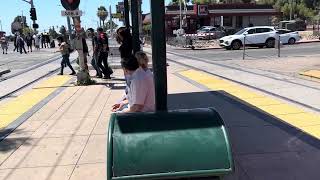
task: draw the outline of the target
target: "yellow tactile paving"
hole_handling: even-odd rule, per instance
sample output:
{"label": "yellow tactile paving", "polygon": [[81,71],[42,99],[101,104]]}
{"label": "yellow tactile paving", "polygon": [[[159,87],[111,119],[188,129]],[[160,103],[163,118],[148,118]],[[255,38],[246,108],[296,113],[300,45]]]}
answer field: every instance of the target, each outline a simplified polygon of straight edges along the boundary
{"label": "yellow tactile paving", "polygon": [[320,116],[317,116],[313,114],[309,113],[301,113],[297,114],[292,114],[282,115],[276,116],[279,118],[288,123],[297,127],[311,126],[314,125],[320,125]]}
{"label": "yellow tactile paving", "polygon": [[294,114],[301,113],[305,111],[303,110],[287,104],[281,104],[277,105],[263,106],[257,107],[264,111],[270,114],[275,115],[279,115]]}
{"label": "yellow tactile paving", "polygon": [[318,78],[320,79],[320,70],[308,70],[310,71],[300,72],[300,75],[309,76],[309,77]]}
{"label": "yellow tactile paving", "polygon": [[214,76],[203,72],[192,70],[180,72],[180,74],[214,91],[223,91],[244,101],[275,117],[276,117],[289,124],[315,137],[320,139],[320,115],[307,112],[302,109],[286,103],[280,101],[268,96],[258,93],[254,92],[247,88],[242,87],[237,84]]}
{"label": "yellow tactile paving", "polygon": [[18,118],[23,114],[28,111],[34,106],[47,97],[57,89],[62,86],[72,78],[71,76],[55,76],[43,82],[35,87],[31,90],[25,93],[11,101],[8,102],[0,106],[0,129],[1,129],[7,126]]}
{"label": "yellow tactile paving", "polygon": [[254,106],[260,107],[258,106],[263,106],[278,105],[283,103],[277,100],[271,99],[267,97],[263,97],[261,98],[256,98],[246,99],[246,102]]}

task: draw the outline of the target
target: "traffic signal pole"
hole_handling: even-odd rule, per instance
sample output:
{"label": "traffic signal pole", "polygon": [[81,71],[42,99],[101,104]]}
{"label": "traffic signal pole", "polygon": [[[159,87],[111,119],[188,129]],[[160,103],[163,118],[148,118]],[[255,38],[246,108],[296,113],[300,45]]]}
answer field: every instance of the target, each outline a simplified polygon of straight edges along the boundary
{"label": "traffic signal pole", "polygon": [[124,0],[124,11],[125,25],[127,28],[130,28],[129,12],[129,4],[128,0]]}
{"label": "traffic signal pole", "polygon": [[132,34],[133,38],[132,42],[133,48],[133,52],[135,53],[139,51],[140,51],[140,47],[139,28],[139,23],[138,0],[131,0],[131,9],[132,27]]}
{"label": "traffic signal pole", "polygon": [[[25,0],[21,0],[31,5],[31,8],[30,13],[33,24],[34,26],[36,23],[36,13],[34,4],[33,0],[28,0],[30,1]],[[34,15],[32,15],[31,10],[32,12],[34,8]],[[33,27],[33,28],[35,32],[37,28],[35,27]],[[35,17],[32,17],[33,16]]]}

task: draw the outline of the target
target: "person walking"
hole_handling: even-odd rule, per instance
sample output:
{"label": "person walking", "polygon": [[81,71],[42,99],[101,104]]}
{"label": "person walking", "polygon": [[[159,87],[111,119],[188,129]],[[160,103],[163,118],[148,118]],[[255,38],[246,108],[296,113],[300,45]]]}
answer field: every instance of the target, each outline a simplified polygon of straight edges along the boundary
{"label": "person walking", "polygon": [[59,50],[56,52],[60,52],[62,54],[61,69],[60,73],[57,75],[63,75],[63,70],[66,64],[71,70],[73,72],[69,75],[75,75],[76,73],[72,66],[71,66],[69,58],[70,57],[69,46],[64,40],[64,38],[60,36],[60,37],[57,38],[58,41],[60,45],[59,46]]}
{"label": "person walking", "polygon": [[40,50],[40,45],[41,37],[38,35],[36,35],[34,39],[34,42],[36,50]]}
{"label": "person walking", "polygon": [[17,51],[18,52],[19,52],[18,41],[17,43],[18,36],[19,35],[15,34],[14,39],[14,48],[13,52]]}
{"label": "person walking", "polygon": [[96,73],[96,77],[101,78],[102,78],[102,73],[99,67],[98,66],[98,62],[97,60],[98,56],[96,51],[97,39],[97,35],[95,33],[93,28],[89,28],[88,31],[89,31],[89,35],[92,41],[93,54],[92,57],[91,64],[94,69],[95,69]]}
{"label": "person walking", "polygon": [[7,40],[5,36],[3,36],[2,38],[1,36],[0,43],[1,41],[1,46],[3,53],[3,54],[7,54],[8,46],[9,45]]}
{"label": "person walking", "polygon": [[44,34],[42,32],[41,34],[41,46],[42,50],[44,48],[46,48],[46,39]]}
{"label": "person walking", "polygon": [[23,38],[23,36],[18,36],[17,42],[18,40],[18,45],[20,53],[21,55],[23,52],[23,50],[26,55],[27,53],[27,52],[25,48],[25,42]]}
{"label": "person walking", "polygon": [[31,34],[29,32],[28,35],[26,37],[26,41],[28,52],[32,52],[32,43],[34,39],[33,38]]}
{"label": "person walking", "polygon": [[[95,51],[97,52],[98,58],[98,66],[101,70],[104,75],[104,79],[111,79],[111,74],[113,73],[112,69],[108,66],[108,57],[109,49],[108,38],[106,33],[104,33],[102,28],[98,28],[98,33],[96,49]],[[103,66],[102,64],[103,62]]]}

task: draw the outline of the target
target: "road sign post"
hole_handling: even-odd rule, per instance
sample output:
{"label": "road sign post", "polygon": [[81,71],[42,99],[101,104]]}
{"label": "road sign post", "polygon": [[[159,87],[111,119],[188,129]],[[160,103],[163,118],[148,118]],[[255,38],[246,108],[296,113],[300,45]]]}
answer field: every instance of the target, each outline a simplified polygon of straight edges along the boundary
{"label": "road sign post", "polygon": [[73,40],[74,47],[77,51],[79,56],[79,63],[80,69],[77,74],[77,84],[80,85],[87,85],[92,84],[93,81],[91,80],[87,66],[85,63],[86,54],[84,54],[82,40],[84,37],[85,32],[82,30],[80,17],[82,14],[82,10],[81,12],[78,8],[80,3],[80,0],[61,0],[61,2],[66,11],[62,11],[62,16],[72,17],[73,18],[73,22],[76,32],[76,36]]}

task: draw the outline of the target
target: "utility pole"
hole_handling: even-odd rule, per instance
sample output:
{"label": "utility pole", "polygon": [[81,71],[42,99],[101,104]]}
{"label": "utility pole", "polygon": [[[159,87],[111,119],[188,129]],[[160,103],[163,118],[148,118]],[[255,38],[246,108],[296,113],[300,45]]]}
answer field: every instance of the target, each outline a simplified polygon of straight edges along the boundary
{"label": "utility pole", "polygon": [[125,24],[126,28],[130,28],[129,12],[129,4],[128,0],[124,0],[124,12]]}
{"label": "utility pole", "polygon": [[71,41],[71,37],[72,33],[71,24],[70,18],[71,17],[67,16],[67,22],[69,37],[69,41]]}
{"label": "utility pole", "polygon": [[291,0],[290,3],[290,22],[292,20],[293,6],[293,0]]}
{"label": "utility pole", "polygon": [[182,0],[179,0],[180,8],[180,29],[182,29]]}
{"label": "utility pole", "polygon": [[132,38],[133,52],[135,53],[139,51],[140,51],[140,43],[139,34],[140,36],[139,29],[139,22],[138,13],[139,15],[138,8],[138,1],[140,0],[131,0],[131,9],[132,27],[132,32],[133,40]]}
{"label": "utility pole", "polygon": [[[35,12],[35,8],[33,0],[28,0],[30,1],[26,0],[21,0],[31,5],[31,9],[34,9],[34,13]],[[38,27],[38,25],[36,23],[36,19],[32,19],[34,27],[33,26],[34,30],[35,32]]]}
{"label": "utility pole", "polygon": [[139,22],[139,27],[140,39],[144,38],[143,37],[143,26],[142,11],[142,7],[141,9],[142,4],[142,0],[138,0],[138,8]]}
{"label": "utility pole", "polygon": [[111,35],[113,32],[113,25],[112,16],[112,12],[111,5],[109,6],[110,18],[110,23],[109,21],[110,25],[109,23]]}

